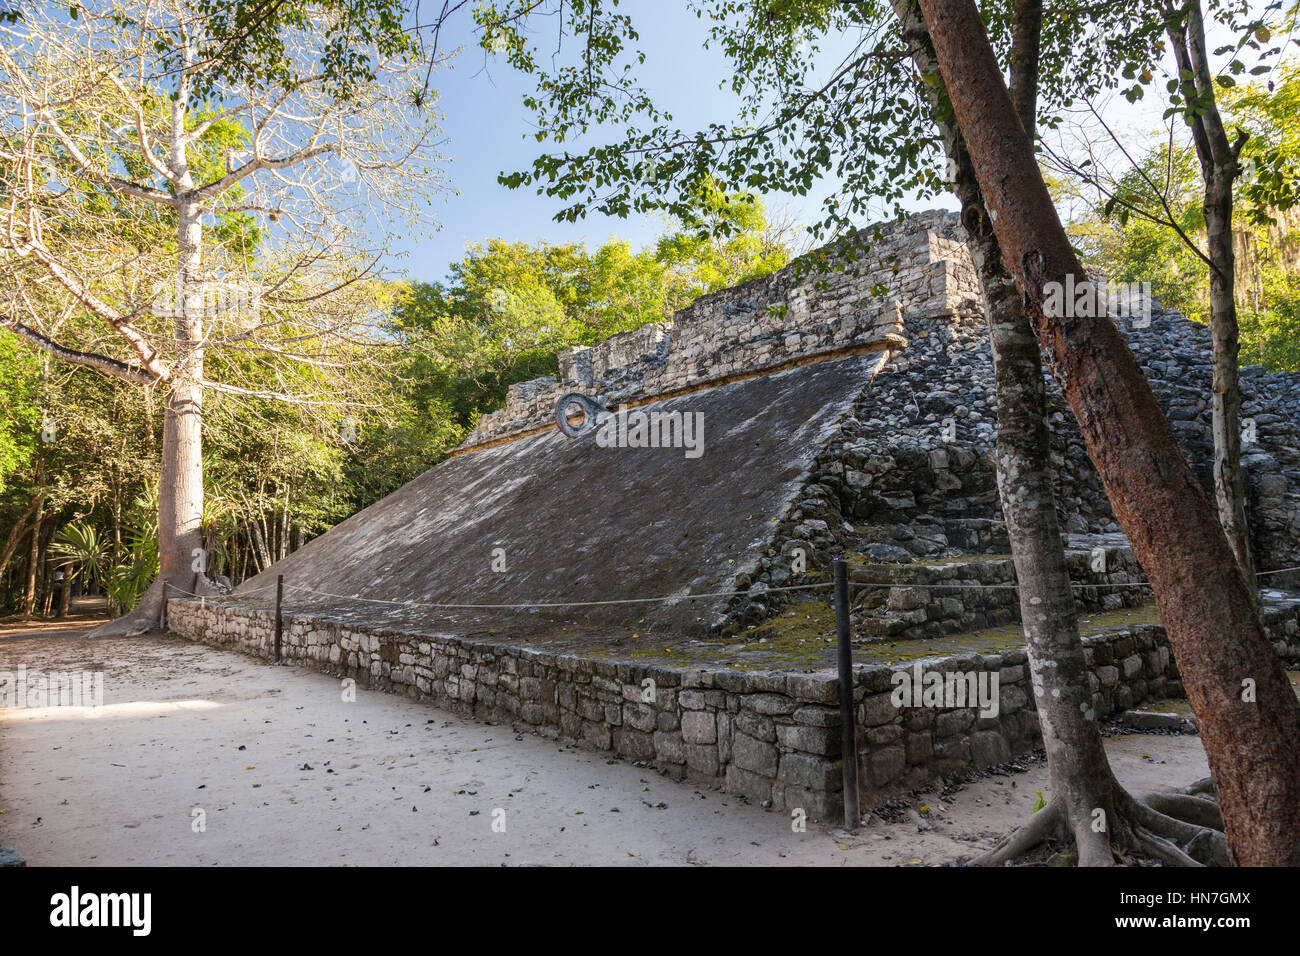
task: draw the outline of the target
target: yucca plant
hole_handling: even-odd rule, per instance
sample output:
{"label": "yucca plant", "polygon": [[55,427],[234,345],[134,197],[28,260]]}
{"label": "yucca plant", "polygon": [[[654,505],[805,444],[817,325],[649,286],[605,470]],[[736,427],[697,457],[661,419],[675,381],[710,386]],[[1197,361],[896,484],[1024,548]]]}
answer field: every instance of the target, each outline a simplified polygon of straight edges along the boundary
{"label": "yucca plant", "polygon": [[63,526],[48,549],[54,560],[54,565],[73,578],[80,577],[83,582],[89,585],[99,585],[104,579],[109,559],[107,543],[101,538],[94,526],[79,518]]}

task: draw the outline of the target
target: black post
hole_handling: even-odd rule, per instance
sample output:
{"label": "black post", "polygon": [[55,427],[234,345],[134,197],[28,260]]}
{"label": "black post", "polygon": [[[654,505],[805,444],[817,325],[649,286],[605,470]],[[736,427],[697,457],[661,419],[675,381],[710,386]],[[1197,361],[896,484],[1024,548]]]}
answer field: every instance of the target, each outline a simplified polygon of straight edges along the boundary
{"label": "black post", "polygon": [[159,622],[159,629],[165,632],[167,623],[166,617],[167,613],[168,587],[168,582],[164,578],[162,589],[162,597]]}
{"label": "black post", "polygon": [[845,829],[852,832],[857,830],[860,818],[858,782],[858,759],[856,740],[848,592],[847,581],[847,567],[842,557],[833,560],[834,582],[834,596],[837,624],[837,653],[840,711]]}
{"label": "black post", "polygon": [[278,574],[277,578],[275,612],[274,653],[275,662],[281,662],[282,620],[283,574]]}

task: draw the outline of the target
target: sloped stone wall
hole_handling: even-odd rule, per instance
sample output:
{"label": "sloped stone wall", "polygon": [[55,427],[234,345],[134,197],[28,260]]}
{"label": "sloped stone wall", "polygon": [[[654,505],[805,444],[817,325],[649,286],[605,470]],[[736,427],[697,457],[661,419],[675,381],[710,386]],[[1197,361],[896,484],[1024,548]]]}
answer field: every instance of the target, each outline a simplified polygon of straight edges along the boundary
{"label": "sloped stone wall", "polygon": [[[781,605],[766,589],[802,580],[791,572],[790,554],[798,548],[810,556],[808,578],[824,578],[836,553],[855,552],[877,561],[909,562],[945,556],[958,551],[1008,553],[993,462],[997,412],[985,319],[977,308],[958,308],[940,314],[904,309],[902,330],[909,347],[892,355],[821,452],[795,507],[780,519],[778,541],[751,575],[755,595],[734,600],[726,627],[734,629],[756,622]],[[1242,369],[1243,421],[1252,439],[1242,449],[1257,567],[1262,571],[1300,566],[1300,374],[1265,372],[1258,367]],[[1209,396],[1212,347],[1208,329],[1156,304],[1148,326],[1123,318],[1118,323],[1173,426],[1185,456],[1211,495],[1213,451]],[[1061,527],[1073,535],[1113,535],[1120,531],[1071,412],[1050,376],[1046,378]],[[1300,571],[1262,577],[1262,585],[1300,589]]]}

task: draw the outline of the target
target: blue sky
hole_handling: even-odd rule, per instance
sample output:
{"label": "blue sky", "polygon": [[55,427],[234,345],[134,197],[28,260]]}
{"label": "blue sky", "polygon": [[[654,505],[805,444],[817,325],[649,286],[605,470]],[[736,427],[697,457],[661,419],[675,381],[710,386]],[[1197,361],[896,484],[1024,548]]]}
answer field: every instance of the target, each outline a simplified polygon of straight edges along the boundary
{"label": "blue sky", "polygon": [[[616,235],[639,247],[650,243],[664,228],[663,220],[651,217],[619,219],[593,215],[575,224],[551,221],[562,201],[535,194],[529,187],[511,191],[497,182],[498,172],[526,169],[546,145],[534,140],[535,120],[520,99],[534,88],[532,79],[515,72],[501,57],[486,57],[470,36],[470,18],[462,16],[443,45],[465,44],[450,66],[434,74],[445,137],[446,175],[456,193],[437,198],[432,209],[440,230],[397,238],[392,247],[401,256],[390,264],[414,278],[431,280],[443,277],[449,264],[463,257],[467,244],[496,236],[510,241],[586,241],[592,248]],[[728,63],[718,54],[701,48],[706,28],[682,0],[627,0],[619,7],[630,12],[642,37],[638,46],[648,54],[639,75],[660,106],[668,109],[681,129],[692,130],[711,121],[728,122],[736,113],[734,96],[718,86],[727,75]],[[1155,96],[1135,107],[1115,97],[1103,107],[1108,120],[1130,145],[1139,144],[1161,125],[1162,96]],[[816,220],[820,201],[835,184],[828,179],[803,198],[781,194],[765,197],[770,210],[782,210],[801,222]],[[818,41],[832,63],[848,49],[848,39]],[[535,34],[540,46],[555,44],[554,21],[544,17]],[[614,130],[568,146],[575,149],[618,138]],[[953,200],[930,199],[915,208],[957,207]]]}
{"label": "blue sky", "polygon": [[[492,237],[531,242],[545,239],[553,243],[585,240],[591,248],[616,235],[638,247],[650,243],[663,229],[663,220],[653,217],[621,219],[593,215],[575,224],[551,221],[562,201],[537,195],[528,187],[512,190],[498,184],[497,173],[528,168],[545,146],[532,137],[536,129],[533,114],[522,105],[521,96],[533,90],[533,80],[516,72],[500,58],[490,58],[485,69],[484,52],[468,40],[468,20],[461,20],[452,42],[464,42],[464,48],[451,67],[435,74],[443,120],[447,177],[458,194],[436,199],[432,211],[441,229],[430,236],[412,236],[396,241],[395,250],[408,254],[396,265],[415,278],[430,280],[444,276],[448,264],[462,257],[467,243]],[[701,49],[705,27],[680,0],[657,3],[638,0],[619,6],[629,8],[649,57],[640,75],[659,103],[673,114],[675,124],[688,131],[710,121],[728,121],[735,113],[735,97],[717,87],[727,75],[727,64],[719,55]],[[811,221],[828,184],[806,197],[768,196],[769,208],[785,207],[797,219]],[[539,44],[554,43],[554,27],[548,22],[536,31]],[[582,147],[615,138],[613,131],[606,137],[595,136]]]}

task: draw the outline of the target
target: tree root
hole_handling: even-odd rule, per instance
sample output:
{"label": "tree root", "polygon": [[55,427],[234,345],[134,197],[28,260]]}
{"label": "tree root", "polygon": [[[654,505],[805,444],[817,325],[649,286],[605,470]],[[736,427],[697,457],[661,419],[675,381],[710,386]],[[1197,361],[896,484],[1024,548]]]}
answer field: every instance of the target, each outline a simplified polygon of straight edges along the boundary
{"label": "tree root", "polygon": [[[162,611],[163,581],[161,575],[151,583],[134,609],[93,629],[88,636],[92,638],[107,637],[126,637],[139,635],[159,626]],[[205,575],[197,574],[194,581],[194,594],[203,595],[211,593],[213,589],[212,584]],[[172,589],[171,596],[175,597],[178,593]],[[186,596],[192,592],[185,591]]]}
{"label": "tree root", "polygon": [[1108,866],[1137,853],[1168,866],[1231,866],[1221,815],[1214,797],[1197,796],[1188,791],[1205,792],[1206,781],[1199,781],[1183,791],[1151,793],[1133,797],[1116,785],[1113,805],[1107,812],[1105,829],[1094,831],[1091,819],[1075,820],[1055,799],[1033,816],[1032,820],[1003,839],[995,848],[971,861],[972,866],[1002,866],[1013,862],[1048,840],[1073,837],[1079,851],[1079,866]]}
{"label": "tree root", "polygon": [[1213,799],[1174,792],[1157,792],[1144,794],[1140,799],[1142,803],[1161,814],[1204,828],[1224,833],[1224,825],[1218,805]]}
{"label": "tree root", "polygon": [[92,638],[136,636],[158,626],[157,602],[151,602],[151,606],[136,609],[96,627],[87,635]]}
{"label": "tree root", "polygon": [[1036,813],[1028,824],[1014,831],[1002,840],[996,848],[971,862],[975,866],[1001,866],[1022,856],[1030,850],[1049,839],[1064,836],[1063,815],[1058,807],[1053,801]]}
{"label": "tree root", "polygon": [[1156,834],[1137,824],[1133,829],[1133,837],[1136,841],[1137,848],[1146,855],[1156,859],[1169,866],[1182,866],[1195,867],[1203,865],[1181,849],[1173,840]]}

